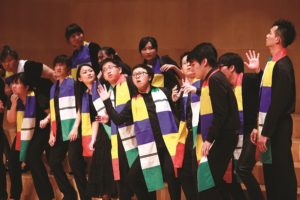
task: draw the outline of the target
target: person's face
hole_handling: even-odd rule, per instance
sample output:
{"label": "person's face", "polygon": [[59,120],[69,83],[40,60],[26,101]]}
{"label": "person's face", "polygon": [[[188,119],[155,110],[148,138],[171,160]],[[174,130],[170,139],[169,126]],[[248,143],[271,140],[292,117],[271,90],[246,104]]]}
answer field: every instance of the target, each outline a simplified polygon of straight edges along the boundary
{"label": "person's face", "polygon": [[269,32],[266,36],[266,45],[267,47],[274,46],[274,45],[279,43],[280,41],[280,37],[276,35],[276,31],[278,28],[278,26],[275,26],[271,27],[271,28]]}
{"label": "person's face", "polygon": [[67,65],[64,63],[57,63],[54,67],[54,73],[56,78],[58,79],[67,77],[69,75],[69,71]]}
{"label": "person's face", "polygon": [[132,77],[134,85],[137,87],[138,91],[146,91],[149,86],[150,88],[150,82],[151,78],[148,74],[146,70],[142,68],[136,68],[132,73]]}
{"label": "person's face", "polygon": [[75,32],[77,33],[74,33],[70,36],[68,42],[69,40],[69,42],[74,48],[78,49],[83,45],[84,41],[84,34],[79,32]]}
{"label": "person's face", "polygon": [[149,41],[143,49],[141,49],[141,54],[144,60],[145,59],[147,61],[152,61],[157,55],[157,49],[153,48],[152,44]]}
{"label": "person's face", "polygon": [[182,73],[183,71],[184,76],[188,77],[193,78],[195,77],[195,73],[189,62],[187,60],[187,56],[184,56],[181,61]]}
{"label": "person's face", "polygon": [[102,72],[105,80],[109,82],[109,83],[113,85],[116,84],[120,77],[122,72],[122,69],[114,64],[115,63],[109,62],[105,63],[102,67]]}
{"label": "person's face", "polygon": [[17,70],[18,64],[18,60],[14,59],[12,56],[8,55],[4,60],[2,63],[4,69],[9,72],[13,72]]}
{"label": "person's face", "polygon": [[13,93],[19,96],[23,96],[26,95],[28,90],[28,86],[25,86],[24,84],[19,81],[12,83],[11,86]]}
{"label": "person's face", "polygon": [[80,70],[79,76],[78,80],[81,82],[82,82],[86,85],[92,84],[95,79],[95,73],[93,69],[91,67],[87,66],[82,66]]}
{"label": "person's face", "polygon": [[[107,58],[109,58],[109,56],[108,56],[104,50],[100,50],[98,53],[98,61],[99,63]],[[111,59],[113,57],[111,56],[110,56]]]}
{"label": "person's face", "polygon": [[193,70],[195,74],[195,78],[202,80],[204,80],[206,75],[205,72],[205,63],[202,61],[200,64],[198,61],[194,60],[190,63],[192,70]]}

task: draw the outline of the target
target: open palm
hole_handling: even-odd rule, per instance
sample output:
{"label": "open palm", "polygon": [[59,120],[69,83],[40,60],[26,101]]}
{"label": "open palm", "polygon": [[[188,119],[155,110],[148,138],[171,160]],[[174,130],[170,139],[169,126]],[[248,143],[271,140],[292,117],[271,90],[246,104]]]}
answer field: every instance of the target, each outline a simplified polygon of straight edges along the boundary
{"label": "open palm", "polygon": [[259,62],[259,58],[260,54],[255,52],[254,50],[248,50],[250,51],[246,52],[246,56],[248,60],[248,62],[244,62],[244,63],[248,69],[253,70],[256,72],[259,72],[260,71]]}

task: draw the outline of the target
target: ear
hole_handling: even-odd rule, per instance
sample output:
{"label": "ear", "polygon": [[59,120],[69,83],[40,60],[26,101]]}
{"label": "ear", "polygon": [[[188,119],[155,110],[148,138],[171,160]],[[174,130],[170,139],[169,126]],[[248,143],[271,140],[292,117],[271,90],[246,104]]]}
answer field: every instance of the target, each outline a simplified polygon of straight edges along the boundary
{"label": "ear", "polygon": [[232,65],[228,68],[230,72],[234,72],[235,71],[235,67],[236,66]]}
{"label": "ear", "polygon": [[201,62],[200,64],[203,66],[206,66],[208,63],[207,58],[204,58]]}
{"label": "ear", "polygon": [[282,44],[281,41],[281,37],[280,36],[276,36],[275,39],[276,44]]}
{"label": "ear", "polygon": [[121,75],[122,72],[122,67],[119,67],[119,71]]}

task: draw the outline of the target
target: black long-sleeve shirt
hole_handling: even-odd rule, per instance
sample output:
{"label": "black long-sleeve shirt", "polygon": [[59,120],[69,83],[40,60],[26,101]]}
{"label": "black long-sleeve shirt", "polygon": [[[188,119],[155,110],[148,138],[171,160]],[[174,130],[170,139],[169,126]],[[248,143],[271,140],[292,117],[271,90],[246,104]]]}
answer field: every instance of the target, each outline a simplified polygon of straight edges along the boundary
{"label": "black long-sleeve shirt", "polygon": [[[154,136],[155,141],[158,149],[160,149],[165,148],[165,144],[163,140],[162,134],[160,128],[158,118],[157,116],[155,104],[152,97],[151,92],[150,90],[148,93],[141,93],[144,99],[145,103],[146,104],[150,122]],[[107,112],[110,117],[114,122],[115,124],[119,125],[126,122],[133,122],[133,119],[131,105],[131,101],[127,102],[123,110],[119,113],[117,113],[113,107],[111,102],[110,99],[108,99],[104,101],[104,102]],[[169,102],[171,102],[170,97],[170,95],[166,90],[162,89],[168,98]]]}
{"label": "black long-sleeve shirt", "polygon": [[295,84],[295,79],[293,65],[291,61],[287,55],[276,62],[273,71],[272,79],[271,98],[271,103],[268,112],[267,112],[262,132],[262,135],[271,138],[278,128],[280,121],[286,117],[289,117],[291,113],[295,112],[296,93]]}
{"label": "black long-sleeve shirt", "polygon": [[243,108],[244,124],[244,128],[243,130],[245,135],[249,135],[253,129],[257,127],[257,119],[259,108],[259,97],[260,85],[262,74],[262,73],[257,74],[251,73],[245,73],[243,77],[242,88],[242,94]]}
{"label": "black long-sleeve shirt", "polygon": [[[211,99],[213,114],[212,126],[209,129],[208,134],[206,140],[212,142],[216,139],[221,137],[225,137],[228,132],[232,133],[237,131],[240,127],[240,122],[237,104],[236,98],[233,92],[232,88],[226,78],[222,72],[218,71],[210,77],[209,82],[209,94]],[[211,69],[204,80],[205,81],[211,74],[215,69]]]}

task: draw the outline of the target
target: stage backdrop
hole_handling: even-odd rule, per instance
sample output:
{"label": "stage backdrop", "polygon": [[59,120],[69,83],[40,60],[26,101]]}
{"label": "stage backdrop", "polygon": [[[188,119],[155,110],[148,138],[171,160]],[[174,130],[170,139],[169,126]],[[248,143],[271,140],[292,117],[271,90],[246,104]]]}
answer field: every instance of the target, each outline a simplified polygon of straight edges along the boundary
{"label": "stage backdrop", "polygon": [[[16,0],[0,0],[0,45],[9,44],[19,52],[21,58],[36,60],[52,66],[52,61],[55,56],[64,53],[69,54],[73,51],[64,38],[65,27],[71,23],[77,23],[84,29],[87,41],[94,41],[103,46],[111,46],[115,48],[124,61],[131,65],[141,62],[141,58],[138,51],[138,43],[140,38],[147,35],[157,37],[160,55],[168,54],[177,61],[182,53],[192,48],[197,44],[204,41],[211,42],[216,46],[219,55],[229,51],[240,53],[245,58],[244,53],[249,49],[255,49],[261,53],[261,66],[264,64],[269,53],[265,46],[265,37],[273,21],[278,18],[287,18],[294,22],[298,33],[300,36],[300,0],[254,0],[250,1],[240,0],[225,0],[221,1],[211,0],[28,0],[24,1]],[[299,37],[289,49],[289,54],[293,61],[296,74],[297,88],[300,88],[300,41]],[[297,113],[300,113],[300,97],[298,93],[297,98]]]}

